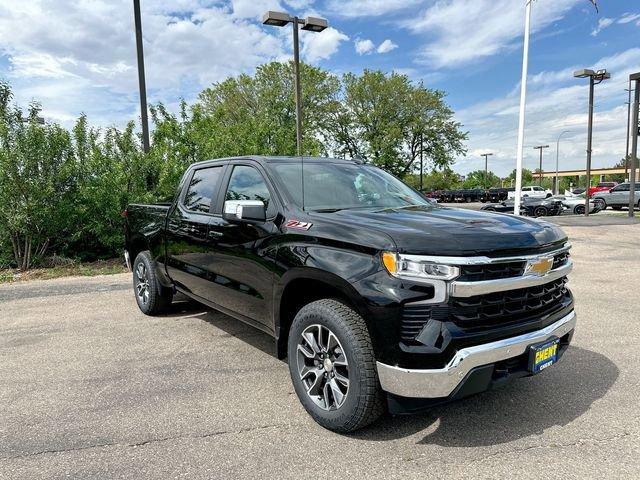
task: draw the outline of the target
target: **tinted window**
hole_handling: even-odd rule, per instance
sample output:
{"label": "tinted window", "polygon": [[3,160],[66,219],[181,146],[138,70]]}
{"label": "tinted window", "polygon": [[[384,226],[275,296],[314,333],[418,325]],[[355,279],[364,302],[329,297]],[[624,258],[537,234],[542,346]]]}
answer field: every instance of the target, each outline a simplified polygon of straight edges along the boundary
{"label": "tinted window", "polygon": [[[366,165],[358,165],[353,163],[325,161],[308,163],[304,167],[304,203],[302,199],[302,171],[300,163],[283,163],[272,166],[280,180],[294,202],[299,206],[304,205],[305,210],[329,210],[374,207],[388,207],[433,206],[429,201],[391,175],[377,168]],[[464,191],[458,190],[450,193],[461,196]]]}
{"label": "tinted window", "polygon": [[621,184],[614,188],[616,189],[611,189],[617,192],[625,191],[629,191],[630,189],[630,185],[628,184]]}
{"label": "tinted window", "polygon": [[532,188],[536,191],[543,191],[543,188],[538,186],[539,187],[534,187]]}
{"label": "tinted window", "polygon": [[218,190],[218,184],[222,170],[222,166],[218,166],[196,170],[193,175],[184,198],[184,204],[187,209],[195,211],[208,213],[210,210],[212,199]]}
{"label": "tinted window", "polygon": [[261,200],[268,208],[270,199],[270,194],[266,184],[260,172],[252,167],[239,165],[234,167],[229,183],[226,195],[226,200]]}

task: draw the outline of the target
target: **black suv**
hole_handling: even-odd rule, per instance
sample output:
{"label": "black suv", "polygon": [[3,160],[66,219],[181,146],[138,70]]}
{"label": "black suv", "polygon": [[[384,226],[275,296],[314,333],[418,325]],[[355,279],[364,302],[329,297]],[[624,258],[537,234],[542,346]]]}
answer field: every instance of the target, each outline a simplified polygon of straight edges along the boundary
{"label": "black suv", "polygon": [[292,381],[302,405],[319,424],[336,431],[352,431],[375,421],[386,409],[394,413],[416,411],[437,403],[474,394],[517,377],[535,374],[555,363],[568,347],[576,322],[572,295],[565,284],[572,265],[566,236],[557,227],[535,220],[438,206],[383,170],[356,162],[336,159],[242,157],[194,163],[184,175],[172,205],[130,205],[126,212],[126,260],[132,262],[134,294],[141,311],[153,315],[165,311],[177,291],[245,322],[274,337],[274,353],[280,358],[287,357]]}

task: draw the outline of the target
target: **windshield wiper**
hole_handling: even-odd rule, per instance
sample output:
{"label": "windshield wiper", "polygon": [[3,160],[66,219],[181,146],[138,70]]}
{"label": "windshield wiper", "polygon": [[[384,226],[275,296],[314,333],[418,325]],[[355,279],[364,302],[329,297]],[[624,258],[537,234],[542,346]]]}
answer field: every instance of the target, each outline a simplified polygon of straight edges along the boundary
{"label": "windshield wiper", "polygon": [[334,213],[342,210],[345,208],[327,208],[323,209],[316,209],[312,210],[312,212],[319,213]]}

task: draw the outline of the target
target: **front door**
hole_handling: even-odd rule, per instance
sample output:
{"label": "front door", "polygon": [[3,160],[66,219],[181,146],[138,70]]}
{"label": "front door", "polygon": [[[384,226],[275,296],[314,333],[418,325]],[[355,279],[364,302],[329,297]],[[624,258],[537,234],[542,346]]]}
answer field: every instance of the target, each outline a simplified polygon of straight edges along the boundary
{"label": "front door", "polygon": [[177,287],[189,293],[205,298],[208,293],[208,285],[211,274],[207,268],[210,262],[210,224],[216,220],[212,213],[212,208],[215,203],[224,174],[226,165],[222,164],[195,169],[187,180],[186,184],[168,215],[166,228],[167,272]]}
{"label": "front door", "polygon": [[278,210],[275,196],[258,164],[236,163],[229,165],[228,179],[224,200],[259,200],[266,204],[267,220],[263,222],[244,220],[221,220],[211,227],[211,234],[216,236],[215,246],[216,258],[220,275],[219,284],[225,287],[225,292],[215,301],[224,307],[265,326],[267,330],[273,330],[272,307],[272,300],[274,281],[273,264],[275,257],[275,246],[270,243],[278,229],[273,222]]}

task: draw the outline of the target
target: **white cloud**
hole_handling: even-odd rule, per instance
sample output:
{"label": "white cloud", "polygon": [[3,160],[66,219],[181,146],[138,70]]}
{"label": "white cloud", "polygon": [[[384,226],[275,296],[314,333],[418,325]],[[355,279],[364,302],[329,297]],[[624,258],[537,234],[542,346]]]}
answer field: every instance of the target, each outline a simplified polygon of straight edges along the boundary
{"label": "white cloud", "polygon": [[[53,2],[42,0],[3,0],[0,4],[0,54],[7,58],[9,66],[3,74],[13,85],[17,101],[23,105],[35,98],[43,104],[45,117],[66,123],[83,111],[97,124],[120,124],[137,116],[137,70],[132,8],[130,0],[96,0],[88,1],[60,0]],[[258,65],[270,60],[283,58],[290,51],[290,35],[283,35],[282,29],[264,28],[252,18],[248,20],[241,18],[251,13],[248,3],[236,2],[237,13],[229,6],[211,6],[211,0],[175,0],[170,3],[158,0],[142,1],[143,30],[148,93],[150,101],[171,103],[182,96],[190,100],[203,88],[211,83],[242,72],[250,72]],[[29,25],[19,30],[15,25]]]}
{"label": "white cloud", "polygon": [[[518,1],[515,5],[514,0],[441,0],[402,24],[414,33],[428,37],[428,41],[422,49],[422,60],[435,67],[450,67],[477,61],[515,47],[522,38],[524,21],[524,9]],[[556,0],[545,4],[543,9],[534,5],[535,13],[532,19],[532,32],[537,32],[561,18],[581,0]],[[479,19],[472,23],[470,19]]]}
{"label": "white cloud", "polygon": [[425,0],[328,0],[327,7],[330,12],[339,16],[352,17],[379,16],[394,13],[415,6]]}
{"label": "white cloud", "polygon": [[[571,132],[562,137],[559,156],[560,169],[583,168],[585,160],[588,82],[573,79],[572,71],[585,66],[581,64],[556,71],[539,72],[531,76],[528,85],[524,156],[525,168],[537,169],[538,156],[532,147],[536,144],[548,144],[552,147],[545,152],[545,168],[549,169],[555,166],[555,146],[558,135],[565,130]],[[489,168],[504,177],[515,168],[516,147],[519,105],[519,88],[515,88],[508,95],[481,102],[458,111],[456,117],[470,133],[467,157],[459,159],[455,166],[456,171],[464,173],[484,167],[484,160],[472,152],[491,151],[495,153]],[[613,78],[596,86],[594,112],[593,167],[611,166],[624,156],[626,145],[626,93],[623,89],[624,81],[640,62],[640,48],[633,48],[613,55],[596,60],[589,68],[596,68],[603,65],[615,74]],[[551,79],[548,83],[545,78]]]}
{"label": "white cloud", "polygon": [[308,61],[313,63],[330,58],[338,49],[341,42],[349,40],[348,36],[331,27],[319,33],[305,32],[302,38],[303,45],[302,52],[303,57]]}
{"label": "white cloud", "polygon": [[360,55],[368,54],[372,52],[375,48],[374,43],[369,39],[356,39],[355,44],[355,51]]}
{"label": "white cloud", "polygon": [[233,13],[236,17],[243,18],[261,18],[264,13],[270,10],[277,11],[281,11],[283,10],[282,6],[278,0],[232,0],[231,2]]}
{"label": "white cloud", "polygon": [[614,23],[614,19],[605,17],[599,20],[597,26],[591,33],[592,36],[596,36],[604,29],[608,27]]}
{"label": "white cloud", "polygon": [[636,20],[640,19],[640,13],[624,13],[617,21],[617,23],[622,24],[624,24],[632,22]]}
{"label": "white cloud", "polygon": [[387,53],[397,48],[398,46],[397,44],[393,43],[390,39],[386,39],[378,46],[377,51],[377,52],[382,54]]}

